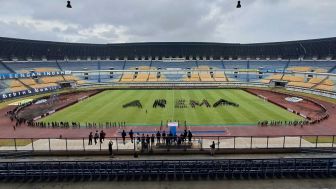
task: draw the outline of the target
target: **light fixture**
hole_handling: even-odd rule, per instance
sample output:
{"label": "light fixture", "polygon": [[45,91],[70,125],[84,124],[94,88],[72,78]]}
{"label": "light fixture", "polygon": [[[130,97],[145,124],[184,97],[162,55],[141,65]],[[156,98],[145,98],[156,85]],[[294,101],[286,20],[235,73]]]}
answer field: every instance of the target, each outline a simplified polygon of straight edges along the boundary
{"label": "light fixture", "polygon": [[241,3],[242,2],[238,1],[236,8],[241,8]]}
{"label": "light fixture", "polygon": [[69,8],[72,8],[71,3],[69,0],[67,2],[67,6],[65,7]]}

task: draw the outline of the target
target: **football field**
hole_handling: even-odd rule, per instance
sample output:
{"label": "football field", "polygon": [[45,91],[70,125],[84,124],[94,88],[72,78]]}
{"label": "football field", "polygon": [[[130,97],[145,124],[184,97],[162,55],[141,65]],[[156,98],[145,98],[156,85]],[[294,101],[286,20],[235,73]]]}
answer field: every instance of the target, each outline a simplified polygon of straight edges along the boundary
{"label": "football field", "polygon": [[[81,122],[83,125],[87,122],[105,123],[108,122],[126,122],[126,125],[137,126],[160,126],[161,122],[165,125],[167,121],[179,121],[182,126],[186,120],[187,125],[193,126],[200,125],[204,126],[209,125],[213,126],[236,125],[256,125],[258,121],[265,120],[281,120],[285,121],[302,120],[302,118],[275,105],[259,98],[242,90],[236,89],[204,89],[178,90],[110,90],[104,91],[96,95],[55,113],[41,120],[46,122],[57,121]],[[165,100],[164,108],[160,107],[152,108],[155,100]],[[138,103],[132,103],[127,107],[122,106],[135,101]],[[221,105],[214,107],[216,103]],[[190,103],[195,105],[194,109]],[[207,108],[205,104],[211,105]]]}

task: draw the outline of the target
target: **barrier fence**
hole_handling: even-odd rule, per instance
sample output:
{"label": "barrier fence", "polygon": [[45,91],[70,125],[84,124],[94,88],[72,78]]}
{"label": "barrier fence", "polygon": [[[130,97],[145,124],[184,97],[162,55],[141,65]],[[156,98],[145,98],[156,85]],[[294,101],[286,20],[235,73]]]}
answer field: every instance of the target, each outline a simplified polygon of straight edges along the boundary
{"label": "barrier fence", "polygon": [[311,135],[303,135],[297,136],[293,136],[194,136],[189,143],[188,137],[184,142],[173,138],[163,141],[162,138],[159,142],[155,137],[154,142],[150,139],[148,144],[146,140],[142,142],[141,138],[139,142],[136,137],[132,140],[128,137],[125,138],[125,143],[121,137],[105,138],[102,142],[102,144],[98,138],[96,144],[94,139],[92,139],[92,145],[89,145],[89,138],[0,138],[0,151],[70,151],[107,151],[109,147],[107,143],[111,142],[113,151],[139,151],[143,152],[150,151],[168,151],[174,149],[174,150],[189,151],[197,151],[210,150],[210,147],[213,142],[215,143],[215,150],[236,149],[306,149],[310,148],[329,149],[334,149],[335,135],[325,135],[321,136]]}

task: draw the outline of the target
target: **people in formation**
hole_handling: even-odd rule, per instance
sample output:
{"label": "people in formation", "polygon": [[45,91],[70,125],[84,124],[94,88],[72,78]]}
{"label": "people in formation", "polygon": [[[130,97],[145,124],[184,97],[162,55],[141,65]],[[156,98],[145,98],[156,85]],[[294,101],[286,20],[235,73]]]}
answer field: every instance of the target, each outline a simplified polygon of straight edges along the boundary
{"label": "people in formation", "polygon": [[80,122],[72,122],[64,121],[60,121],[58,122],[55,121],[51,122],[28,122],[28,126],[32,127],[49,128],[81,128],[81,126]]}
{"label": "people in formation", "polygon": [[[111,122],[101,123],[91,122],[87,122],[83,124],[79,122],[57,121],[49,122],[40,122],[28,121],[22,118],[14,118],[16,117],[11,115],[11,111],[6,113],[11,117],[12,122],[16,122],[15,123],[14,127],[16,127],[26,124],[31,127],[48,128],[82,128],[80,127],[89,128],[95,128],[93,129],[102,128],[126,128],[126,124],[127,125],[125,121]],[[291,121],[273,120],[268,120],[258,121],[257,126],[300,126],[302,127],[306,125],[312,125],[318,123],[323,120],[328,118],[328,116],[324,118],[311,121],[312,120],[295,120]],[[156,137],[157,141],[163,140],[166,135],[166,133],[162,132],[159,136],[156,132]],[[130,131],[129,136],[133,135],[132,136],[133,139],[131,141],[133,142],[134,133]],[[186,126],[186,121],[184,123]]]}
{"label": "people in formation", "polygon": [[302,120],[288,121],[284,121],[272,120],[270,121],[267,120],[263,121],[259,121],[257,125],[260,126],[299,126],[303,127],[305,125],[312,124],[314,123],[307,121],[309,120]]}
{"label": "people in formation", "polygon": [[21,125],[21,123],[27,123],[27,125],[31,127],[50,128],[82,128],[80,127],[87,128],[95,128],[93,129],[100,128],[124,128],[126,127],[126,123],[125,121],[111,122],[100,123],[94,122],[85,122],[85,124],[78,122],[59,121],[47,122],[38,122],[30,121],[26,122],[26,120],[19,120],[18,123],[19,124]]}

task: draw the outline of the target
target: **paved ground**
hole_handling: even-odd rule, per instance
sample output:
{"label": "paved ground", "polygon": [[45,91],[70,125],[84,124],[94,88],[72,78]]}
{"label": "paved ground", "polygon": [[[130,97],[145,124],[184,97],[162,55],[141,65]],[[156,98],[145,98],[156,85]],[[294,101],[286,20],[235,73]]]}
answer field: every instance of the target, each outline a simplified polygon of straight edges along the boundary
{"label": "paved ground", "polygon": [[[316,146],[316,143],[311,143],[299,137],[276,137],[268,138],[264,137],[252,138],[252,142],[250,137],[236,137],[235,139],[231,137],[223,138],[201,138],[195,137],[192,142],[191,149],[209,149],[214,140],[217,148],[225,149],[242,148],[246,149],[251,148],[255,149],[266,148],[291,148],[308,147],[312,148]],[[10,144],[6,146],[4,145],[0,146],[0,151],[9,150],[26,150],[50,150],[72,150],[76,150],[80,151],[89,150],[108,150],[108,137],[101,145],[99,142],[95,145],[88,145],[88,141],[86,137],[84,140],[82,139],[46,139],[32,140],[33,144],[29,143],[23,146],[18,146],[15,148],[13,140]],[[137,142],[133,143],[128,139],[124,144],[121,139],[118,140],[112,139],[113,145],[113,149],[117,149],[122,150],[126,149],[129,150],[141,150],[141,143]],[[318,143],[317,142],[317,147],[331,147],[336,146],[331,143]],[[0,140],[0,142],[4,140]]]}
{"label": "paved ground", "polygon": [[126,182],[60,182],[32,183],[0,183],[0,189],[53,189],[57,188],[68,189],[92,189],[97,188],[102,189],[107,188],[130,189],[199,189],[266,189],[336,189],[336,179],[269,179],[265,180],[235,180],[213,181],[178,181],[170,182],[172,181],[158,182],[134,182],[130,181]]}

